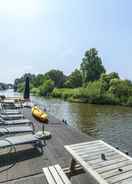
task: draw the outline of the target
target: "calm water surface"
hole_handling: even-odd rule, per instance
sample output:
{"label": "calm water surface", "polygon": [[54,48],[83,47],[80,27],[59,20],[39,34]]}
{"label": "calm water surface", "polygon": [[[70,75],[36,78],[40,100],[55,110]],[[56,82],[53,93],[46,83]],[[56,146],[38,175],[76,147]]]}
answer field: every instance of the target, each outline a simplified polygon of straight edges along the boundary
{"label": "calm water surface", "polygon": [[[132,108],[127,107],[113,106],[106,106],[86,104],[78,103],[70,103],[62,100],[56,99],[48,99],[37,97],[32,97],[33,102],[43,107],[46,107],[49,112],[54,115],[61,120],[66,119],[69,125],[70,126],[79,129],[83,132],[92,136],[96,138],[104,140],[114,146],[118,146],[122,151],[127,150],[132,156]],[[8,95],[11,96],[11,94],[8,90]]]}
{"label": "calm water surface", "polygon": [[46,107],[49,112],[54,115],[61,120],[66,119],[67,120],[69,125],[72,127],[79,129],[83,132],[92,136],[96,138],[104,140],[114,146],[118,147],[123,151],[128,151],[132,156],[132,108],[116,106],[96,105],[77,103],[70,103],[62,100],[56,99],[47,99],[35,97],[32,97],[32,98],[34,102],[39,104],[44,107]]}

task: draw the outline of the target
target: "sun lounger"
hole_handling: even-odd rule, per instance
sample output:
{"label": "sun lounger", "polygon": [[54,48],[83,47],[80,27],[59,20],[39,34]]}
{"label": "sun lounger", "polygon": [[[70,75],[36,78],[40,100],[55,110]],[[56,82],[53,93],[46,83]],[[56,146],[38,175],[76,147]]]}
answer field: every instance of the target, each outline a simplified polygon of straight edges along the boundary
{"label": "sun lounger", "polygon": [[10,126],[12,127],[7,126],[9,127],[4,127],[0,128],[0,135],[11,134],[18,133],[22,133],[29,132],[34,133],[33,129],[29,126]]}
{"label": "sun lounger", "polygon": [[2,103],[3,104],[14,104],[15,100],[13,99],[4,99]]}
{"label": "sun lounger", "polygon": [[3,115],[12,115],[21,114],[21,111],[19,110],[2,110],[1,113]]}
{"label": "sun lounger", "polygon": [[15,103],[15,107],[16,109],[20,109],[24,107],[23,104]]}
{"label": "sun lounger", "polygon": [[6,121],[1,118],[0,119],[0,126],[7,125],[22,125],[26,124],[30,125],[33,123],[29,120],[24,118],[22,119],[14,120],[10,120]]}
{"label": "sun lounger", "polygon": [[21,119],[25,117],[21,114],[11,115],[1,115],[3,114],[0,115],[2,119],[7,120],[12,120]]}
{"label": "sun lounger", "polygon": [[42,153],[43,151],[43,146],[44,146],[42,142],[42,139],[41,139],[34,134],[27,134],[25,135],[13,136],[7,137],[3,139],[0,140],[0,148],[4,148],[11,147],[15,148],[17,145],[22,145],[31,144],[36,148],[40,148]]}
{"label": "sun lounger", "polygon": [[14,103],[1,103],[2,110],[3,109],[16,109],[16,107]]}

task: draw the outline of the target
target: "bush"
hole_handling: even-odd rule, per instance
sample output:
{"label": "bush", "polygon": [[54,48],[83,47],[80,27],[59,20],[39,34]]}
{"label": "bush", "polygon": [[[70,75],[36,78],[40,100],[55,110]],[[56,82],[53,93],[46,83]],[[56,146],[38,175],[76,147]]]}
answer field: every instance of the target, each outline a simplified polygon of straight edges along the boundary
{"label": "bush", "polygon": [[90,98],[99,97],[100,96],[101,82],[99,81],[95,81],[93,82],[89,82],[86,87],[84,87],[76,89],[75,93],[77,97]]}
{"label": "bush", "polygon": [[67,88],[55,88],[52,93],[52,95],[53,97],[66,99],[74,95],[74,93],[75,89]]}
{"label": "bush", "polygon": [[24,91],[24,83],[23,82],[18,84],[18,88],[17,91],[21,93],[22,92]]}
{"label": "bush", "polygon": [[116,96],[117,97],[121,98],[124,103],[124,100],[126,100],[122,98],[126,97],[129,97],[129,94],[131,90],[129,89],[132,89],[132,85],[130,84],[128,84],[130,83],[126,80],[112,79],[114,80],[111,80],[109,91],[109,93],[110,93]]}
{"label": "bush", "polygon": [[127,104],[128,106],[132,106],[132,97],[131,95],[128,99]]}
{"label": "bush", "polygon": [[119,98],[114,96],[110,94],[104,94],[106,95],[101,95],[99,99],[97,100],[98,104],[104,104],[115,105],[119,105],[120,103],[120,99]]}
{"label": "bush", "polygon": [[49,79],[49,80],[44,81],[43,86],[42,84],[39,88],[39,94],[42,96],[47,96],[53,91],[54,87],[54,82],[53,81]]}
{"label": "bush", "polygon": [[68,88],[77,88],[81,86],[82,86],[82,76],[80,71],[76,69],[74,72],[72,72],[70,76],[68,76],[64,84],[65,87]]}
{"label": "bush", "polygon": [[39,88],[35,88],[35,87],[31,89],[31,93],[38,96],[40,93],[40,92]]}
{"label": "bush", "polygon": [[53,97],[57,98],[61,98],[61,93],[62,95],[61,89],[54,88],[51,94]]}

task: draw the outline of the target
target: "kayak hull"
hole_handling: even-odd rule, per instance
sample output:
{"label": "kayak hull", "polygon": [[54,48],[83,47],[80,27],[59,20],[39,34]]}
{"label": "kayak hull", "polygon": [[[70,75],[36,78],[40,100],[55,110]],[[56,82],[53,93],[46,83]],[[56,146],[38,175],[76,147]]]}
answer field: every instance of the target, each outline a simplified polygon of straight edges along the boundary
{"label": "kayak hull", "polygon": [[47,113],[46,113],[36,106],[35,106],[33,107],[32,108],[32,115],[35,119],[41,123],[49,124],[48,123],[48,117]]}

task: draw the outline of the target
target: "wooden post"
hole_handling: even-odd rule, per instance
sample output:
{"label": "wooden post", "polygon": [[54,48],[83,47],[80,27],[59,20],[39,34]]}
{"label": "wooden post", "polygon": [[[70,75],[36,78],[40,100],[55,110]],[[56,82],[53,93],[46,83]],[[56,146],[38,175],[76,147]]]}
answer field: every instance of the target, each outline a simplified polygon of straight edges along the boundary
{"label": "wooden post", "polygon": [[76,160],[73,158],[72,157],[70,168],[70,172],[69,177],[70,179],[72,175],[74,175],[75,170]]}
{"label": "wooden post", "polygon": [[42,132],[44,136],[44,132],[45,128],[44,130],[44,124],[42,124]]}

